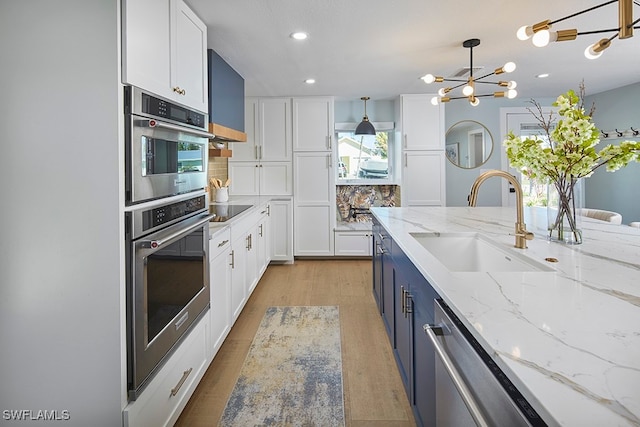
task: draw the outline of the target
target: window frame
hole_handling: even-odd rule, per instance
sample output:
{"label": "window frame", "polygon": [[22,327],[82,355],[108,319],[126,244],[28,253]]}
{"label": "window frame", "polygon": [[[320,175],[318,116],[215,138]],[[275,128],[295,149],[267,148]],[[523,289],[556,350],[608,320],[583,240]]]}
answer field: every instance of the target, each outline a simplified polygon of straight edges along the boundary
{"label": "window frame", "polygon": [[[394,122],[372,122],[377,132],[387,132],[387,151],[388,173],[386,178],[368,178],[356,177],[348,178],[340,177],[339,169],[338,165],[343,161],[340,155],[340,140],[341,134],[349,133],[353,134],[358,124],[359,123],[335,123],[334,134],[336,143],[334,150],[336,160],[335,177],[336,185],[395,185],[399,177],[396,172],[396,152],[395,131]],[[358,137],[354,135],[354,140]]]}

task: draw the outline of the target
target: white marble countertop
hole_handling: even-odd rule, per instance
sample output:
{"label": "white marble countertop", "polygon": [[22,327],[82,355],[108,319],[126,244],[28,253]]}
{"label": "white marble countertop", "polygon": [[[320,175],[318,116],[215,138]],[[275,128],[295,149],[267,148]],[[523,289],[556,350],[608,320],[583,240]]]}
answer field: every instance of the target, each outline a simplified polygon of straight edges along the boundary
{"label": "white marble countertop", "polygon": [[210,202],[210,206],[215,207],[215,206],[236,205],[252,205],[252,208],[250,208],[233,217],[226,221],[216,222],[210,222],[210,239],[218,232],[236,222],[240,221],[256,209],[261,206],[273,200],[290,200],[292,196],[230,196],[228,202]]}
{"label": "white marble countertop", "polygon": [[[524,210],[527,229],[535,233],[535,239],[528,242],[528,249],[513,249],[514,238],[515,208],[422,207],[418,208],[371,208],[372,212],[425,277],[548,424],[572,426],[640,426],[640,229],[583,218],[583,244],[574,247],[546,240],[546,210],[531,208]],[[553,272],[451,273],[408,233],[426,231],[477,231],[508,248],[551,267]],[[547,257],[558,258],[558,263],[545,263]]]}

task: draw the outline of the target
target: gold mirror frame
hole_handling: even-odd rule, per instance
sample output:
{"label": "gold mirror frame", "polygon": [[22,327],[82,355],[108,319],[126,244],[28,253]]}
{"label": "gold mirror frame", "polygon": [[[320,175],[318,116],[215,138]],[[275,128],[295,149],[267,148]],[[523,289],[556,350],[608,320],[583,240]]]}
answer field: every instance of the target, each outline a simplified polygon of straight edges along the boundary
{"label": "gold mirror frame", "polygon": [[454,165],[463,169],[473,169],[481,166],[486,163],[493,153],[494,145],[493,137],[488,128],[481,123],[473,120],[462,120],[452,125],[447,131],[445,135],[445,153],[448,160]]}

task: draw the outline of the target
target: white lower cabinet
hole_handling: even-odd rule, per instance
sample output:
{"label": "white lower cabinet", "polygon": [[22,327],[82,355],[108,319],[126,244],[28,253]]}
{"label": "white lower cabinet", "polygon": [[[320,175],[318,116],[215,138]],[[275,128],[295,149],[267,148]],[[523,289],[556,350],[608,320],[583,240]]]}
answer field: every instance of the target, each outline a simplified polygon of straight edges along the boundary
{"label": "white lower cabinet", "polygon": [[247,232],[243,231],[241,227],[234,225],[231,231],[232,238],[231,251],[231,264],[232,270],[231,275],[232,279],[231,292],[231,309],[232,323],[236,320],[245,304],[247,297],[246,288],[247,290],[248,276],[247,271],[248,267],[247,263],[248,241]]}
{"label": "white lower cabinet", "polygon": [[270,247],[271,261],[280,261],[291,262],[294,260],[293,249],[293,204],[291,199],[274,199],[270,201],[270,209],[269,238],[271,242]]}
{"label": "white lower cabinet", "polygon": [[231,262],[231,236],[229,228],[225,228],[211,237],[209,246],[211,259],[210,264],[210,295],[211,307],[210,320],[211,324],[210,331],[211,338],[210,343],[211,358],[213,358],[223,343],[231,328],[231,275],[232,271]]}
{"label": "white lower cabinet", "polygon": [[256,284],[266,270],[271,258],[271,237],[270,204],[266,204],[259,208],[259,218],[255,228],[254,243],[256,254],[256,265],[257,277]]}
{"label": "white lower cabinet", "polygon": [[341,231],[335,230],[335,256],[372,256],[372,232],[363,230],[361,231]]}
{"label": "white lower cabinet", "polygon": [[207,311],[202,319],[198,322],[181,342],[179,346],[153,378],[138,399],[128,404],[123,413],[123,426],[128,427],[147,427],[172,426],[175,422],[202,378],[211,360],[209,356],[209,311]]}

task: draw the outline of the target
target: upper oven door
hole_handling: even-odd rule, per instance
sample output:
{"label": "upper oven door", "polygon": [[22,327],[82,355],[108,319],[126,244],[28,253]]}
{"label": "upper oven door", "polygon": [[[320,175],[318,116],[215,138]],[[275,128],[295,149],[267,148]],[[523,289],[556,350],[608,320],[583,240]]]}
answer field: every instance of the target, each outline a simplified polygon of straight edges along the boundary
{"label": "upper oven door", "polygon": [[206,185],[206,171],[209,133],[195,129],[132,114],[127,116],[126,153],[126,201],[128,205],[203,189]]}

